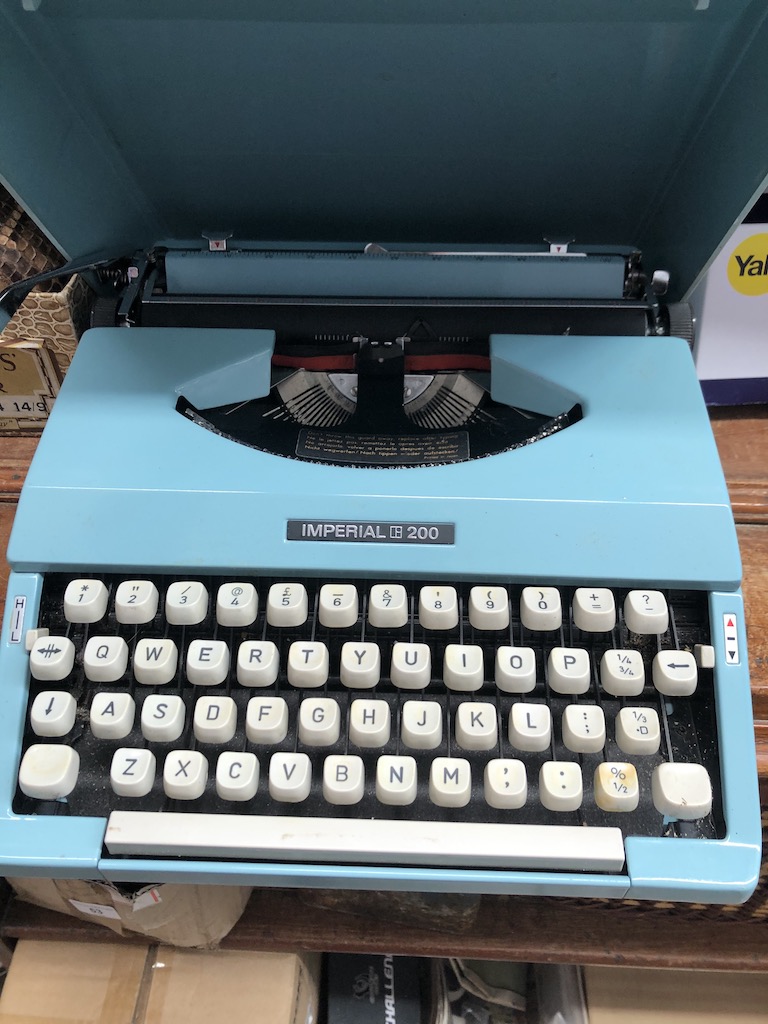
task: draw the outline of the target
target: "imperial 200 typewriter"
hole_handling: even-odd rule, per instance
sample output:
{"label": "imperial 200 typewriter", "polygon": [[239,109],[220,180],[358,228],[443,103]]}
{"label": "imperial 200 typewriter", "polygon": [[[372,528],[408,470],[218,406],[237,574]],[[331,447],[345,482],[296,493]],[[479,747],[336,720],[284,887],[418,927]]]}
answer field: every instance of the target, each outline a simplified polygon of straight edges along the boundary
{"label": "imperial 200 typewriter", "polygon": [[2,177],[94,288],[93,327],[83,336],[30,468],[13,529],[0,661],[0,866],[5,874],[467,892],[533,893],[740,902],[755,888],[760,858],[760,827],[739,552],[727,493],[693,363],[685,295],[766,177],[768,143],[756,126],[767,94],[768,34],[763,3],[645,2],[620,15],[614,3],[476,3],[469,22],[460,5],[319,3],[291,10],[269,3],[125,5],[2,1]]}

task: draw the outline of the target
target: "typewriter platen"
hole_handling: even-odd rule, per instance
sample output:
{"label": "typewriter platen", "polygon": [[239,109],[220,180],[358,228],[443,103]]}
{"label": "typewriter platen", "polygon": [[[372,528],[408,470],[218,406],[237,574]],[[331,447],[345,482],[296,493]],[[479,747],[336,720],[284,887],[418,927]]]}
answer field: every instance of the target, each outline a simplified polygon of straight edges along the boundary
{"label": "typewriter platen", "polygon": [[465,4],[296,3],[143,4],[0,1],[4,46],[0,75],[3,181],[96,288],[97,302],[26,479],[8,552],[11,570],[0,652],[0,866],[5,874],[439,891],[533,893],[740,902],[757,884],[760,828],[739,554],[726,488],[692,362],[683,299],[767,176],[768,19],[763,4],[646,0],[617,16],[615,4],[486,0]]}

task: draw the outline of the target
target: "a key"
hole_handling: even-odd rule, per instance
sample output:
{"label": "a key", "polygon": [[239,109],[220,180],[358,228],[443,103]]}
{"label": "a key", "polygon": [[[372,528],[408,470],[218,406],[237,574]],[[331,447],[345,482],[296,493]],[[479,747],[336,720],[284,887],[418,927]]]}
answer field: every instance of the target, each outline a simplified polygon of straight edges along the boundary
{"label": "a key", "polygon": [[635,810],[639,803],[639,783],[635,766],[625,762],[603,762],[597,767],[594,777],[594,795],[597,806],[604,811],[613,812],[629,812]]}
{"label": "a key", "polygon": [[296,688],[315,688],[324,686],[328,679],[329,671],[329,652],[325,643],[308,641],[295,641],[289,648],[287,667],[287,678],[289,683]]}
{"label": "a key", "polygon": [[264,641],[246,640],[241,643],[238,649],[236,672],[238,683],[243,686],[256,687],[267,687],[273,685],[277,679],[279,672],[279,654],[277,646],[271,641]]}
{"label": "a key", "polygon": [[246,714],[246,734],[249,741],[256,744],[273,744],[282,742],[287,734],[289,718],[287,704],[284,698],[277,697],[265,698],[252,698],[248,703]]}
{"label": "a key", "polygon": [[402,707],[401,718],[401,740],[404,745],[412,749],[427,750],[434,749],[439,746],[442,740],[443,718],[440,704],[433,701],[410,700],[405,702]]}
{"label": "a key", "polygon": [[370,748],[382,747],[389,741],[391,730],[391,714],[389,704],[383,700],[356,699],[352,701],[349,714],[349,742],[359,747]]}
{"label": "a key", "polygon": [[498,742],[498,724],[496,706],[488,702],[464,702],[458,706],[455,718],[455,735],[458,746],[466,750],[492,750]]}
{"label": "a key", "polygon": [[57,744],[34,744],[27,749],[22,759],[19,769],[19,787],[26,796],[41,800],[57,800],[67,797],[74,789],[78,779],[80,759],[78,753],[69,746]]}
{"label": "a key", "polygon": [[102,739],[122,739],[129,735],[133,728],[136,708],[134,698],[128,693],[124,691],[115,693],[102,692],[95,694],[91,703],[89,719],[91,731],[95,737]]}
{"label": "a key", "polygon": [[408,598],[405,587],[399,584],[375,584],[370,591],[368,605],[368,622],[372,627],[384,629],[394,629],[401,628],[407,624],[409,616]]}
{"label": "a key", "polygon": [[534,689],[537,681],[535,652],[532,648],[524,647],[519,648],[507,646],[502,646],[497,649],[495,665],[495,683],[498,689],[511,693],[527,693]]}
{"label": "a key", "polygon": [[64,691],[42,691],[35,697],[30,712],[30,723],[32,730],[37,736],[46,737],[61,737],[70,732],[74,725],[76,716],[77,704],[73,695]]}
{"label": "a key", "polygon": [[652,677],[655,688],[664,695],[683,697],[691,696],[696,691],[698,676],[697,666],[694,655],[687,651],[667,650],[658,653],[654,658],[652,665]]}
{"label": "a key", "polygon": [[484,673],[483,652],[481,646],[471,645],[447,644],[445,648],[443,667],[443,681],[448,689],[461,692],[472,692],[481,688],[484,680]]}
{"label": "a key", "polygon": [[619,712],[616,718],[615,733],[616,743],[623,752],[630,755],[652,755],[658,751],[661,739],[661,733],[658,713],[655,709],[646,707],[623,707]]}
{"label": "a key", "polygon": [[527,777],[524,762],[515,759],[499,758],[488,762],[485,769],[484,778],[484,794],[486,802],[490,806],[500,809],[518,809],[524,807],[527,801]]}
{"label": "a key", "polygon": [[558,693],[576,695],[585,693],[589,688],[591,677],[590,665],[588,652],[584,649],[556,647],[550,651],[548,662],[548,682],[551,689]]}
{"label": "a key", "polygon": [[230,801],[243,802],[251,800],[257,793],[260,772],[258,759],[253,753],[245,752],[224,752],[219,755],[216,767],[215,782],[217,795],[222,799]]}
{"label": "a key", "polygon": [[174,625],[194,625],[203,622],[207,615],[208,609],[208,592],[205,586],[199,581],[179,581],[171,584],[166,591],[165,608],[165,615],[168,622]]}
{"label": "a key", "polygon": [[580,765],[575,762],[552,761],[543,763],[539,775],[539,795],[542,805],[549,810],[555,812],[564,812],[578,810],[583,800],[583,785]]}
{"label": "a key", "polygon": [[534,631],[550,631],[559,629],[562,624],[562,606],[560,592],[554,587],[526,587],[521,591],[520,608],[520,616],[522,624],[528,629]]}
{"label": "a key", "polygon": [[169,639],[139,639],[136,645],[133,658],[133,673],[137,682],[143,685],[152,686],[166,685],[172,681],[176,674],[178,663],[178,650],[175,643]]}
{"label": "a key", "polygon": [[457,626],[459,614],[458,607],[458,596],[455,588],[448,586],[425,586],[420,589],[419,600],[419,623],[424,629],[435,630],[449,630]]}
{"label": "a key", "polygon": [[551,743],[552,729],[551,713],[549,707],[543,704],[527,704],[522,702],[514,704],[509,714],[508,730],[509,740],[517,749],[525,751],[545,751]]}
{"label": "a key", "polygon": [[400,689],[417,690],[425,689],[429,684],[431,677],[431,650],[428,644],[396,642],[392,649],[390,676],[393,684]]}
{"label": "a key", "polygon": [[110,781],[113,792],[119,796],[139,798],[146,796],[151,792],[155,780],[156,770],[156,756],[147,748],[120,748],[115,751],[112,760],[110,770]]}
{"label": "a key", "polygon": [[187,678],[192,685],[212,686],[219,685],[225,681],[229,672],[230,662],[230,653],[227,644],[221,640],[210,640],[196,639],[190,642],[186,658],[186,672]]}
{"label": "a key", "polygon": [[30,672],[33,678],[39,681],[60,681],[66,679],[74,667],[75,649],[73,642],[67,637],[49,635],[39,640],[33,646],[29,654],[29,660]]}
{"label": "a key", "polygon": [[606,737],[605,717],[602,708],[596,705],[578,704],[573,704],[566,707],[563,714],[562,725],[563,742],[569,750],[579,753],[597,753],[605,746]]}
{"label": "a key", "polygon": [[375,687],[380,680],[381,668],[381,658],[378,644],[367,642],[358,642],[352,641],[342,644],[340,663],[340,680],[342,685],[354,689],[366,689]]}
{"label": "a key", "polygon": [[108,599],[108,590],[103,581],[91,579],[77,579],[71,581],[66,587],[64,595],[64,614],[67,621],[74,623],[94,623],[103,619],[107,611]]}
{"label": "a key", "polygon": [[165,760],[163,771],[163,785],[165,794],[168,798],[188,801],[198,799],[202,796],[206,789],[208,770],[208,761],[201,752],[193,750],[176,750],[169,753]]}
{"label": "a key", "polygon": [[662,634],[666,632],[669,626],[669,612],[666,599],[660,591],[650,590],[644,591],[637,590],[628,592],[624,604],[624,618],[627,628],[632,632],[638,634]]}
{"label": "a key", "polygon": [[116,682],[123,678],[127,670],[128,662],[128,645],[122,637],[116,636],[91,636],[86,644],[83,656],[83,666],[86,678],[91,682],[108,683]]}
{"label": "a key", "polygon": [[600,680],[603,690],[610,695],[620,697],[638,696],[645,687],[645,672],[643,660],[639,651],[614,649],[604,652],[600,662]]}
{"label": "a key", "polygon": [[196,701],[193,718],[193,729],[195,737],[199,743],[213,743],[222,744],[229,743],[235,735],[237,724],[237,708],[234,700],[230,697],[221,697],[203,696]]}
{"label": "a key", "polygon": [[118,622],[125,624],[143,624],[151,622],[154,618],[157,612],[159,601],[159,595],[156,585],[150,580],[127,580],[120,583],[117,589],[115,597],[115,615]]}
{"label": "a key", "polygon": [[330,746],[338,741],[340,733],[340,710],[337,701],[330,698],[309,698],[302,701],[299,709],[298,726],[299,741],[307,746]]}
{"label": "a key", "polygon": [[651,782],[653,804],[660,813],[671,818],[686,820],[695,820],[706,816],[712,811],[712,786],[707,770],[698,763],[662,763],[654,769]]}
{"label": "a key", "polygon": [[474,629],[486,631],[507,629],[509,625],[509,601],[506,589],[502,587],[484,586],[475,586],[470,589],[468,608],[468,616],[470,624]]}
{"label": "a key", "polygon": [[364,761],[357,755],[331,755],[325,759],[323,767],[323,796],[327,802],[337,806],[350,805],[357,803],[362,799],[365,789]]}
{"label": "a key", "polygon": [[181,697],[177,695],[149,695],[143,702],[140,721],[142,736],[150,742],[174,742],[180,738],[185,728],[186,711],[184,703]]}
{"label": "a key", "polygon": [[614,597],[612,591],[606,588],[577,588],[574,593],[572,607],[574,625],[581,630],[589,632],[610,632],[616,624],[616,611]]}
{"label": "a key", "polygon": [[301,753],[278,752],[272,755],[269,765],[269,793],[273,799],[281,802],[298,803],[306,800],[310,793],[312,773],[310,760],[307,754]]}
{"label": "a key", "polygon": [[318,615],[320,624],[328,628],[350,628],[357,622],[359,609],[359,601],[356,587],[351,584],[326,584],[321,587],[318,605]]}
{"label": "a key", "polygon": [[294,627],[302,625],[308,618],[308,597],[306,588],[303,584],[295,583],[276,583],[271,586],[268,593],[266,614],[268,623],[273,626],[280,627]]}
{"label": "a key", "polygon": [[447,757],[437,757],[432,762],[430,767],[429,788],[430,799],[434,804],[444,807],[464,807],[469,803],[471,792],[471,770],[469,761],[463,758]]}
{"label": "a key", "polygon": [[256,619],[258,612],[258,595],[254,584],[243,582],[224,583],[218,588],[216,602],[216,618],[219,625],[226,627],[243,627],[251,625]]}
{"label": "a key", "polygon": [[417,790],[417,771],[415,758],[407,756],[384,755],[378,758],[376,773],[376,796],[380,803],[393,806],[407,806],[415,801]]}

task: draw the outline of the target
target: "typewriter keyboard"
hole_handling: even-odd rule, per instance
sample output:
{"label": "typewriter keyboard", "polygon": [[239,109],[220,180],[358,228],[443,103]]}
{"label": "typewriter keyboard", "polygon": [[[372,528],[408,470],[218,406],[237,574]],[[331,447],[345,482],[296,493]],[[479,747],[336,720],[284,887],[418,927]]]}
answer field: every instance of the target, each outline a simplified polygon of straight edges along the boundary
{"label": "typewriter keyboard", "polygon": [[105,843],[112,856],[159,855],[244,859],[305,858],[351,862],[621,870],[626,835],[719,838],[724,832],[720,805],[711,637],[706,593],[608,587],[587,581],[581,586],[521,585],[490,581],[307,580],[297,578],[120,576],[83,572],[45,577],[38,627],[26,635],[31,681],[14,811],[20,814],[100,816],[109,819]]}

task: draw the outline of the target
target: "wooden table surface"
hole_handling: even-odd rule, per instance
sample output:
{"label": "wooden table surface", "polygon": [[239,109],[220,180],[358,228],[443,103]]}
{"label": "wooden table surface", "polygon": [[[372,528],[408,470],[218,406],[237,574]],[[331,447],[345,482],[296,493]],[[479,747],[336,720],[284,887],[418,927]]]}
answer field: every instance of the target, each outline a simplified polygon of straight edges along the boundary
{"label": "wooden table surface", "polygon": [[[340,895],[335,907],[306,893],[289,890],[255,890],[243,916],[223,944],[227,947],[276,950],[373,951],[434,956],[463,956],[526,961],[768,971],[768,892],[761,886],[760,897],[740,908],[665,906],[618,901],[559,899],[539,897],[482,897],[472,914],[454,916],[448,926],[431,923],[428,915],[409,920],[380,900],[373,909],[360,894]],[[724,466],[738,529],[744,568],[744,592],[762,807],[768,808],[768,407],[712,410],[713,427]],[[22,937],[125,942],[99,926],[36,908],[11,899],[0,932],[7,939]],[[36,437],[0,437],[0,548],[4,551],[21,485],[36,444]],[[7,567],[0,567],[0,596],[6,592]]]}

